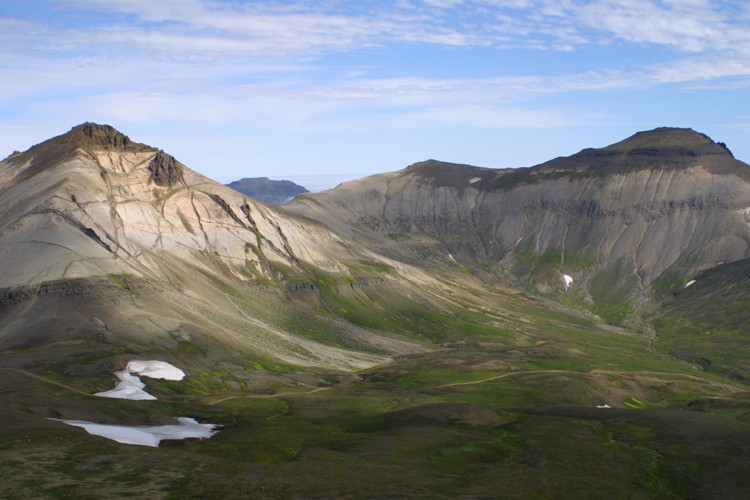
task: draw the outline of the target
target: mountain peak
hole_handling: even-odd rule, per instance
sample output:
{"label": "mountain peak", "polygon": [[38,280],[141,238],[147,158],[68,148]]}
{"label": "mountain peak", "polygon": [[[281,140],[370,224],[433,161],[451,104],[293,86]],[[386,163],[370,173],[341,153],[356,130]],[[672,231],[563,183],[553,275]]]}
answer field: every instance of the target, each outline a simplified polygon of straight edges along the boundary
{"label": "mountain peak", "polygon": [[86,122],[74,127],[66,133],[52,138],[30,148],[28,152],[36,156],[43,156],[47,153],[53,153],[59,156],[67,155],[80,148],[88,150],[107,150],[127,152],[156,152],[156,149],[141,143],[136,143],[110,125],[103,125],[90,122]]}
{"label": "mountain peak", "polygon": [[664,169],[669,170],[693,167],[699,165],[715,173],[723,174],[730,173],[750,178],[750,173],[744,164],[736,160],[725,144],[716,142],[706,135],[687,128],[660,127],[652,130],[639,132],[621,141],[602,148],[587,148],[571,156],[557,158],[534,167],[542,172],[557,171],[575,171],[583,174],[596,172],[597,175],[618,174],[647,169]]}
{"label": "mountain peak", "polygon": [[134,144],[129,137],[123,134],[110,125],[102,125],[91,122],[86,122],[73,128],[66,134],[71,139],[79,141],[83,144],[87,145],[100,146],[110,149],[128,149]]}
{"label": "mountain peak", "polygon": [[74,145],[78,147],[136,152],[141,151],[154,151],[154,149],[146,145],[134,142],[128,137],[109,125],[90,122],[86,122],[74,127],[67,133],[50,140],[60,143],[66,143]]}
{"label": "mountain peak", "polygon": [[660,127],[652,130],[639,132],[624,140],[606,147],[604,150],[615,151],[630,151],[650,148],[691,150],[715,154],[732,154],[724,143],[717,143],[708,136],[689,128]]}
{"label": "mountain peak", "polygon": [[15,154],[10,157],[11,162],[17,165],[25,165],[20,177],[21,179],[28,178],[53,166],[64,160],[74,157],[77,151],[82,149],[86,151],[99,150],[137,153],[142,152],[156,152],[156,149],[144,144],[134,142],[128,137],[109,125],[102,125],[90,122],[86,122],[72,128],[66,133],[52,138],[32,147],[24,153]]}

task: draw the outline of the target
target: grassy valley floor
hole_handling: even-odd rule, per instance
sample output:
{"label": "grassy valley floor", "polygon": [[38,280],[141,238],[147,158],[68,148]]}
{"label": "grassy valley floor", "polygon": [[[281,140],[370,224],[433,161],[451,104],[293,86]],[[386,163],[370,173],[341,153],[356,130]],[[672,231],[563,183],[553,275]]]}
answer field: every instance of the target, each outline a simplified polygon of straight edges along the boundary
{"label": "grassy valley floor", "polygon": [[[5,495],[11,498],[83,498],[147,496],[151,498],[564,498],[739,498],[750,492],[750,388],[746,383],[703,371],[649,349],[649,335],[605,328],[572,312],[555,310],[526,296],[497,291],[482,295],[463,294],[445,309],[453,319],[444,332],[436,332],[433,350],[353,373],[319,370],[276,370],[235,361],[183,368],[189,373],[183,382],[147,380],[148,389],[159,401],[108,400],[90,394],[112,387],[113,376],[85,368],[113,356],[129,356],[105,342],[61,343],[3,354],[0,375],[0,471]],[[221,433],[206,441],[165,442],[158,448],[123,445],[49,419],[64,418],[137,425],[171,424],[173,416],[187,416],[222,425]],[[421,336],[440,321],[402,309],[396,313],[404,326]],[[45,358],[63,360],[39,369],[10,368],[22,358],[31,359],[43,349]],[[377,319],[387,326],[396,319],[380,313]],[[472,324],[459,339],[457,324]]]}

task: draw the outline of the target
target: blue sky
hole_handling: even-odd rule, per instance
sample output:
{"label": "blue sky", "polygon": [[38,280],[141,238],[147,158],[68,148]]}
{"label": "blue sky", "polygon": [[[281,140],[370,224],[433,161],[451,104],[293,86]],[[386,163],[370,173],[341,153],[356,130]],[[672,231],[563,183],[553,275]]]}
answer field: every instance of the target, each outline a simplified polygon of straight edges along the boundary
{"label": "blue sky", "polygon": [[193,169],[224,183],[252,175],[294,179],[313,189],[329,187],[344,179],[397,169],[430,158],[496,168],[529,166],[585,148],[609,145],[639,131],[661,126],[690,127],[726,143],[738,158],[750,163],[750,2],[698,0],[370,0],[349,1],[89,0],[2,0],[0,12],[0,157],[24,149],[86,121],[111,124],[135,140],[162,148]]}

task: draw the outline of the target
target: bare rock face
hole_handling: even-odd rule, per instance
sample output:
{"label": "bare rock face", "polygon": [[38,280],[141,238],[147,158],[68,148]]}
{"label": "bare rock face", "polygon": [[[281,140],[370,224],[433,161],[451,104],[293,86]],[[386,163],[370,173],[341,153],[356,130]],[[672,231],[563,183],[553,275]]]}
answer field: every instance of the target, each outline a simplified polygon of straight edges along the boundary
{"label": "bare rock face", "polygon": [[147,168],[151,175],[150,180],[160,187],[172,187],[183,180],[182,167],[172,156],[167,154],[160,150],[149,163]]}
{"label": "bare rock face", "polygon": [[714,266],[750,256],[750,166],[734,159],[726,147],[693,130],[665,128],[639,134],[606,148],[584,150],[570,157],[556,159],[532,168],[497,170],[430,161],[415,164],[400,172],[378,175],[347,183],[329,191],[298,196],[286,208],[325,223],[348,236],[364,240],[387,254],[417,261],[431,261],[473,269],[478,275],[499,275],[523,283],[537,284],[544,290],[563,287],[562,273],[574,277],[574,286],[591,300],[634,302],[649,298],[660,280],[682,278]]}
{"label": "bare rock face", "polygon": [[134,151],[148,149],[148,147],[132,142],[130,138],[108,125],[101,125],[89,122],[87,122],[72,129],[71,133],[68,134],[71,142],[76,142],[84,146],[114,150],[125,151]]}

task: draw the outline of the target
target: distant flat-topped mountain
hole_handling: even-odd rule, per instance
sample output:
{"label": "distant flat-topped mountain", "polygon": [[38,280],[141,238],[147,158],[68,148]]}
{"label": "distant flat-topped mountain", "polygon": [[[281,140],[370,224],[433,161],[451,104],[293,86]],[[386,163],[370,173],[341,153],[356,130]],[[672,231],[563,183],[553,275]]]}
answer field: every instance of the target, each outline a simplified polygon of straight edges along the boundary
{"label": "distant flat-topped mountain", "polygon": [[427,260],[463,266],[480,275],[506,277],[522,285],[533,284],[541,291],[559,288],[561,273],[571,276],[581,299],[594,305],[596,310],[618,321],[639,302],[653,298],[653,290],[722,263],[750,257],[750,166],[733,158],[728,148],[691,129],[662,128],[637,134],[621,142],[599,149],[586,149],[570,157],[558,158],[532,168],[495,170],[428,160],[399,171],[351,181],[329,191],[299,196],[286,208],[320,221],[346,235],[354,237],[391,256],[417,261]]}
{"label": "distant flat-topped mountain", "polygon": [[259,177],[257,178],[244,178],[227,184],[227,186],[237,191],[257,200],[276,205],[283,205],[299,194],[310,192],[306,188],[293,182],[286,180],[272,180],[266,177]]}

